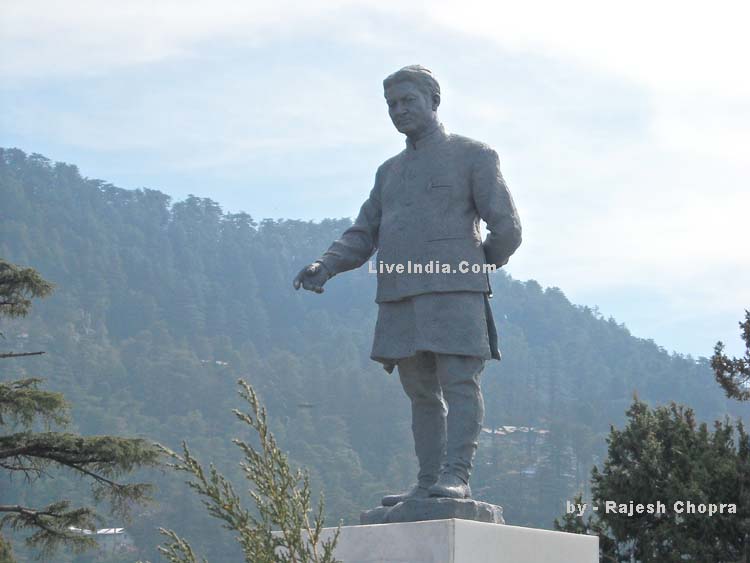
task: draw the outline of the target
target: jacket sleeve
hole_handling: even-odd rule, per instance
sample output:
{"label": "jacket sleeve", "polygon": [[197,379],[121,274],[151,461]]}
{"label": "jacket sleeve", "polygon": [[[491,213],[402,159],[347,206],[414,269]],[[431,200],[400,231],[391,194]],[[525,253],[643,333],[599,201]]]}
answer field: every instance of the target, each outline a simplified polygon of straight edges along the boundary
{"label": "jacket sleeve", "polygon": [[500,267],[506,264],[510,257],[521,244],[521,223],[514,202],[500,171],[498,154],[488,147],[483,147],[475,159],[472,171],[472,192],[475,205],[481,219],[486,222],[489,232],[483,245],[486,261]]}
{"label": "jacket sleeve", "polygon": [[366,262],[374,253],[378,246],[378,237],[381,215],[380,189],[381,181],[381,168],[376,175],[375,184],[368,198],[363,204],[353,225],[343,233],[341,237],[332,244],[319,260],[328,270],[331,276],[357,268]]}

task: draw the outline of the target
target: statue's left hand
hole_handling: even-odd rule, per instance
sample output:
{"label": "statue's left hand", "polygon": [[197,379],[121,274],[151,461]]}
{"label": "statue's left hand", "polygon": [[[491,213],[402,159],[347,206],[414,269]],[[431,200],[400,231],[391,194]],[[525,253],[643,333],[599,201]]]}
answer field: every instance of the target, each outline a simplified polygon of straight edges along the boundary
{"label": "statue's left hand", "polygon": [[329,273],[325,266],[319,262],[314,262],[304,268],[298,273],[293,282],[293,288],[298,291],[301,287],[307,290],[317,293],[324,293],[323,286],[330,277]]}

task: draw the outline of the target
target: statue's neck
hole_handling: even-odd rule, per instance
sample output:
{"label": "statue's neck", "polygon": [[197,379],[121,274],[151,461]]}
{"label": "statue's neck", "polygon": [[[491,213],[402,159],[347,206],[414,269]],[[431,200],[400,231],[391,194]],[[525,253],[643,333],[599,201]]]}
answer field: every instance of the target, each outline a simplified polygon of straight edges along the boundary
{"label": "statue's neck", "polygon": [[436,118],[435,121],[428,127],[416,134],[412,135],[407,135],[407,142],[412,148],[416,148],[426,140],[433,136],[437,133],[442,130],[442,125]]}

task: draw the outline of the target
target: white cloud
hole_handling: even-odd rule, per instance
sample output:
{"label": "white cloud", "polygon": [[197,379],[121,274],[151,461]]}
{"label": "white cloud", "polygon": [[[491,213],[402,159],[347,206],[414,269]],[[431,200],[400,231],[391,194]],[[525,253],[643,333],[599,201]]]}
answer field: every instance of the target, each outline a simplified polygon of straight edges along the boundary
{"label": "white cloud", "polygon": [[639,81],[656,91],[674,94],[686,89],[740,99],[750,93],[750,74],[743,71],[750,45],[745,23],[750,19],[750,5],[740,1],[704,3],[677,1],[654,2],[642,0],[618,4],[593,0],[506,2],[483,0],[437,0],[433,2],[405,4],[397,1],[335,0],[304,3],[288,0],[237,2],[230,0],[201,1],[191,0],[131,0],[127,2],[92,0],[61,2],[54,0],[35,0],[2,4],[2,36],[7,55],[2,59],[2,71],[11,75],[29,75],[39,72],[69,72],[86,70],[99,65],[108,67],[162,60],[169,57],[188,55],[198,42],[214,39],[239,39],[250,44],[294,35],[319,34],[333,30],[360,44],[409,44],[403,34],[399,41],[389,29],[368,27],[367,18],[376,15],[420,31],[433,27],[463,33],[518,52],[541,52],[582,63]]}
{"label": "white cloud", "polygon": [[329,0],[325,3],[303,3],[290,0],[276,0],[272,2],[237,2],[230,0],[201,1],[191,0],[129,0],[125,2],[114,0],[79,0],[64,2],[53,0],[30,0],[23,2],[5,2],[1,9],[1,33],[5,56],[0,57],[0,73],[10,77],[25,78],[76,73],[89,74],[124,66],[156,62],[171,58],[199,56],[201,42],[219,38],[223,40],[241,40],[249,44],[280,35],[303,32],[310,23],[328,19],[347,2]]}
{"label": "white cloud", "polygon": [[477,0],[465,0],[459,3],[447,1],[437,2],[430,12],[435,19],[447,28],[457,29],[474,36],[481,35],[494,43],[519,50],[542,51],[581,61],[610,73],[614,72],[667,92],[677,92],[685,87],[737,97],[750,93],[750,76],[741,70],[745,64],[750,40],[746,31],[746,23],[750,17],[750,5],[741,1],[703,3],[679,1],[656,2],[641,0],[619,3],[584,0],[561,2],[492,2]]}
{"label": "white cloud", "polygon": [[[7,94],[3,122],[32,139],[46,139],[93,154],[117,153],[123,162],[146,152],[164,174],[186,173],[251,184],[257,178],[276,177],[326,186],[326,192],[305,193],[299,186],[263,198],[279,216],[309,208],[311,216],[352,214],[372,181],[373,153],[385,156],[397,146],[382,108],[377,78],[405,61],[437,65],[444,84],[444,116],[449,129],[487,140],[500,151],[505,173],[523,214],[526,242],[510,267],[514,275],[560,286],[574,298],[606,297],[607,290],[663,296],[665,313],[658,320],[641,314],[642,335],[684,312],[727,312],[731,331],[743,307],[750,306],[750,264],[747,260],[743,211],[750,208],[748,147],[750,143],[750,73],[744,72],[750,39],[744,28],[750,19],[750,5],[739,2],[633,2],[617,4],[595,1],[498,3],[469,0],[406,4],[393,1],[278,2],[56,1],[5,2],[0,9],[0,74]],[[34,96],[39,84],[62,89],[58,94]],[[304,168],[305,153],[309,164],[325,154],[328,159],[314,170]],[[306,53],[325,41],[330,45],[313,59]]]}

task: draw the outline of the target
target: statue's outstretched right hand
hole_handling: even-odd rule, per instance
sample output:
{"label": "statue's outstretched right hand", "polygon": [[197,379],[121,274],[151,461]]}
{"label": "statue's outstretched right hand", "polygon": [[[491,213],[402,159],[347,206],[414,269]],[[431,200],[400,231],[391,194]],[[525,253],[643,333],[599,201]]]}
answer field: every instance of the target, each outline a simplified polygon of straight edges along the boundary
{"label": "statue's outstretched right hand", "polygon": [[293,284],[295,290],[299,290],[301,287],[307,290],[317,293],[324,293],[323,286],[327,281],[331,277],[326,267],[320,262],[314,262],[301,270],[294,279]]}

